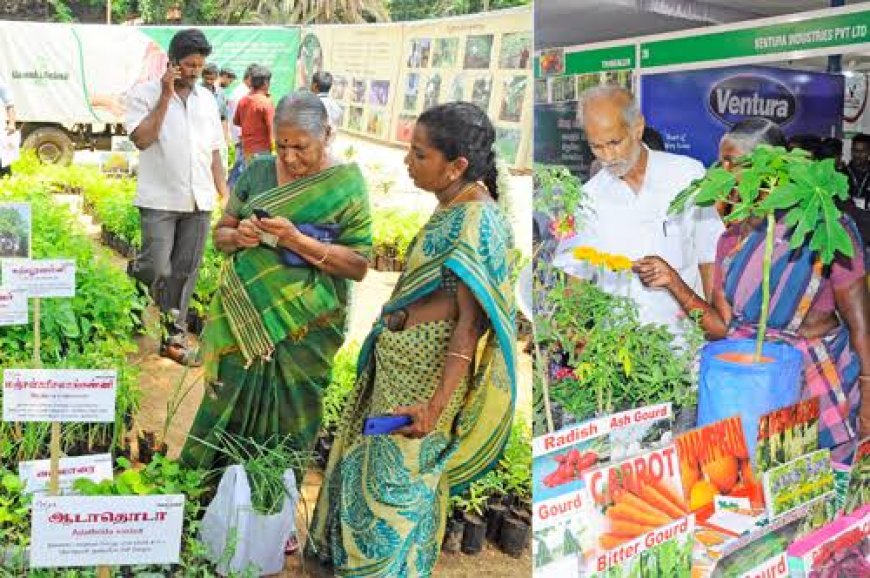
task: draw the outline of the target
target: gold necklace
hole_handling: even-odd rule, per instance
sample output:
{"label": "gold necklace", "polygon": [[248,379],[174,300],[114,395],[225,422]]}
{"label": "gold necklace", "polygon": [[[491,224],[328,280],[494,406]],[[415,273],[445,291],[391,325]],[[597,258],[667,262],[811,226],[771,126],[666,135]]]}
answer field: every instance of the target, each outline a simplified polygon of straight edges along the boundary
{"label": "gold necklace", "polygon": [[475,191],[476,182],[470,183],[445,206],[440,210],[446,210],[461,200],[463,200],[470,197],[469,192],[473,193],[477,191]]}

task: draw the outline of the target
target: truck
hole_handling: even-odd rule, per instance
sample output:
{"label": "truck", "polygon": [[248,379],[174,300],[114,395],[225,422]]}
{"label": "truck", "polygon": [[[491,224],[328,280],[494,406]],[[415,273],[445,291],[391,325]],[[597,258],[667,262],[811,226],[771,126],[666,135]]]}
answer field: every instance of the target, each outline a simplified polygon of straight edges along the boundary
{"label": "truck", "polygon": [[[137,83],[159,79],[165,72],[168,60],[166,50],[178,27],[42,23],[0,21],[0,75],[11,88],[23,148],[34,150],[41,161],[47,163],[70,164],[76,150],[110,150],[113,137],[125,137],[124,120],[126,95]],[[294,88],[300,29],[296,27],[201,27],[214,49],[208,61],[235,71],[240,82],[245,67],[253,63],[267,65],[272,71],[272,94],[285,94]]]}

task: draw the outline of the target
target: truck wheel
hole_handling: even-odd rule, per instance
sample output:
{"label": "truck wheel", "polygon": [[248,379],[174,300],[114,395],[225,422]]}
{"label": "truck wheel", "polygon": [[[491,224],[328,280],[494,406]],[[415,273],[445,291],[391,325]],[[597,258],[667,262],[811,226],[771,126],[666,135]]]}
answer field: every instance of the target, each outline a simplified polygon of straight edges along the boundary
{"label": "truck wheel", "polygon": [[40,127],[29,134],[22,144],[22,148],[34,150],[42,163],[68,165],[72,163],[74,152],[74,144],[65,131],[55,127]]}

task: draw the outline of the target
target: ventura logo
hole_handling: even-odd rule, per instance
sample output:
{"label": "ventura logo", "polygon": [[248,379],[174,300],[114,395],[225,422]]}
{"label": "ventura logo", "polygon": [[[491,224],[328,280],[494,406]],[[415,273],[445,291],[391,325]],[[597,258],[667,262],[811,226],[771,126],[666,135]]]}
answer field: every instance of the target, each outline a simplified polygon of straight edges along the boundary
{"label": "ventura logo", "polygon": [[714,86],[709,94],[708,105],[712,113],[729,126],[746,117],[763,117],[781,125],[788,123],[796,114],[796,99],[787,86],[778,81],[763,76],[751,75],[738,75],[723,80]]}

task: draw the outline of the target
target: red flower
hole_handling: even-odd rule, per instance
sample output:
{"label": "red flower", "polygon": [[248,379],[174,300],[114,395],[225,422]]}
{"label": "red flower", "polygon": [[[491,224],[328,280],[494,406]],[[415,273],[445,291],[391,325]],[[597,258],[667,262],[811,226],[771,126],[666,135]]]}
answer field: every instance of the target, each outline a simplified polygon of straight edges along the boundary
{"label": "red flower", "polygon": [[554,219],[550,224],[550,232],[552,236],[561,241],[576,235],[575,224],[575,220],[573,215],[569,215],[562,219]]}
{"label": "red flower", "polygon": [[556,381],[560,381],[568,379],[572,379],[576,377],[572,368],[566,367],[561,367],[556,370],[554,377]]}

